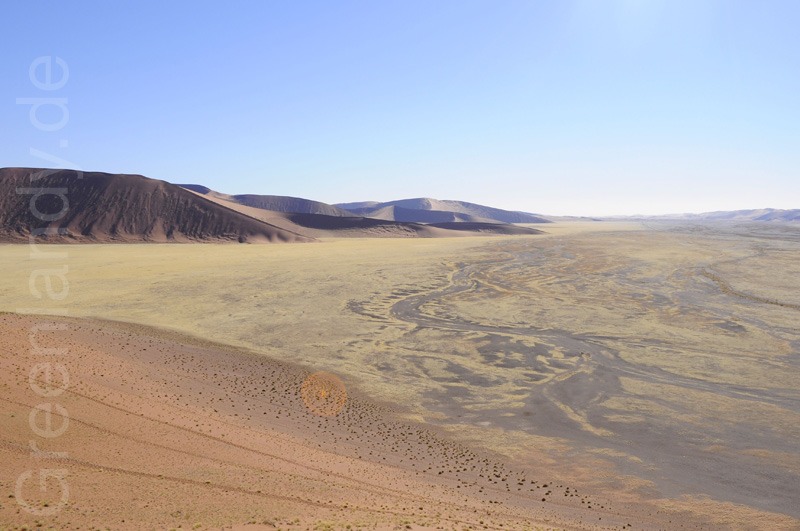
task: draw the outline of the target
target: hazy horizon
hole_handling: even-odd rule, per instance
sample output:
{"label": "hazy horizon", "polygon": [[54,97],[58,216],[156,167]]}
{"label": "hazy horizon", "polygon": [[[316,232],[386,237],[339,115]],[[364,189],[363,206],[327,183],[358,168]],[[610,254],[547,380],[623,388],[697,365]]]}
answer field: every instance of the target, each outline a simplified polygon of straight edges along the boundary
{"label": "hazy horizon", "polygon": [[[424,197],[461,200],[511,210],[573,216],[651,215],[765,208],[800,209],[798,130],[800,81],[800,6],[791,2],[681,2],[620,0],[607,2],[457,2],[240,4],[236,9],[211,3],[181,4],[11,3],[6,15],[16,22],[3,33],[5,86],[2,90],[0,166],[71,167],[113,173],[135,173],[175,183],[198,183],[223,192],[285,195],[332,203]],[[45,79],[47,63],[55,89],[43,90],[32,81]]]}

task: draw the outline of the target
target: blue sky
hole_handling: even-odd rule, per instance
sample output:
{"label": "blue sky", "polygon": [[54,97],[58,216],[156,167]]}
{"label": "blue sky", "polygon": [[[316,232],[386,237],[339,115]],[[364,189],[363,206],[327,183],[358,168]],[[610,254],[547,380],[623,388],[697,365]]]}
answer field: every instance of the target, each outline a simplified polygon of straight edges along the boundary
{"label": "blue sky", "polygon": [[[331,202],[394,199],[421,196],[472,201],[510,209],[556,214],[592,215],[675,212],[767,207],[800,209],[800,1],[676,0],[396,1],[132,2],[128,3],[11,1],[3,5],[0,166],[80,167],[85,170],[136,173],[173,182],[198,182],[224,192],[291,195]],[[41,56],[60,57],[70,69],[66,84],[54,91],[36,88],[29,77],[30,65]],[[66,98],[67,120],[58,105],[41,104],[35,117],[42,123],[63,124],[57,131],[42,131],[31,122],[31,104],[17,103],[20,98]],[[52,82],[61,78],[61,68],[53,64]]]}

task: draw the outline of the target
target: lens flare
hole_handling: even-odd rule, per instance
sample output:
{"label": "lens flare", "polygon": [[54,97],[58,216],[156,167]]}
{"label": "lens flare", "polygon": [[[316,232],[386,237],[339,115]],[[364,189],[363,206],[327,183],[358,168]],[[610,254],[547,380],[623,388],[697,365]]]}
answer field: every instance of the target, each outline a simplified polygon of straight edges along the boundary
{"label": "lens flare", "polygon": [[301,389],[301,397],[306,407],[310,412],[320,416],[331,417],[337,416],[341,412],[345,405],[347,400],[347,394],[345,386],[339,377],[327,372],[316,372],[307,377],[302,384]]}

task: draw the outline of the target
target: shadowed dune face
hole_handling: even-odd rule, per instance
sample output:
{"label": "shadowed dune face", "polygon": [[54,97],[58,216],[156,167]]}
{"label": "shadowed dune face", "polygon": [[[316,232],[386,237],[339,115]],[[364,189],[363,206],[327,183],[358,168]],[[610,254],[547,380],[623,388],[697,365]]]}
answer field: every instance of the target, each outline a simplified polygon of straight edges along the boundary
{"label": "shadowed dune face", "polygon": [[430,210],[406,208],[395,205],[391,205],[378,208],[355,209],[354,213],[368,216],[372,218],[404,222],[429,223],[458,222],[472,222],[497,223],[494,219],[480,217],[466,213],[455,212],[443,210]]}
{"label": "shadowed dune face", "polygon": [[[67,304],[72,315],[91,315],[168,327],[336,374],[347,384],[348,400],[353,391],[396,406],[405,418],[436,426],[463,443],[503,454],[513,463],[587,492],[613,492],[615,499],[639,503],[646,498],[670,519],[690,513],[711,522],[708,527],[796,528],[800,459],[800,412],[796,284],[800,238],[796,227],[781,225],[710,226],[658,224],[649,229],[602,222],[571,230],[569,224],[548,226],[549,235],[533,238],[491,238],[428,240],[337,240],[309,246],[205,246],[84,246],[68,248],[71,292],[67,303],[52,304],[51,312]],[[26,246],[5,247],[0,255],[0,292],[5,310],[31,307],[26,275],[37,266]]]}
{"label": "shadowed dune face", "polygon": [[376,236],[382,234],[395,236],[420,237],[453,237],[483,235],[539,235],[545,232],[533,228],[501,223],[464,222],[436,223],[402,223],[370,218],[356,217],[337,217],[303,214],[286,214],[287,219],[301,226],[326,232],[313,233],[320,236],[332,236],[344,231],[361,230],[360,234]]}
{"label": "shadowed dune face", "polygon": [[233,197],[236,201],[244,205],[267,210],[296,213],[317,214],[332,216],[350,216],[350,213],[342,209],[324,203],[291,197],[249,194],[233,195]]}
{"label": "shadowed dune face", "polygon": [[522,235],[529,235],[544,234],[544,231],[532,228],[506,224],[502,223],[490,223],[461,221],[459,222],[451,222],[431,223],[430,225],[437,228],[450,230],[467,231],[489,234]]}
{"label": "shadowed dune face", "polygon": [[[180,242],[199,241],[276,242],[311,241],[309,237],[273,226],[210,202],[178,186],[136,175],[117,175],[67,170],[44,170],[25,168],[8,168],[0,170],[0,239],[7,241],[27,241],[33,230],[60,229],[66,233],[45,236],[48,241],[106,242],[115,241]],[[17,193],[24,188],[51,190],[46,193]]]}

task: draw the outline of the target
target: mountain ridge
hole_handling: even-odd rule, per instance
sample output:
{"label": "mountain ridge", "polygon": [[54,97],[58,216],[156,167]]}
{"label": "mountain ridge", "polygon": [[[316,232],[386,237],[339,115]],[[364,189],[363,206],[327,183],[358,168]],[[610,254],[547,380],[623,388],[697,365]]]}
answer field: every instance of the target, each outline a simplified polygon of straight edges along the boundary
{"label": "mountain ridge", "polygon": [[800,221],[800,209],[786,209],[762,208],[760,209],[745,209],[725,211],[714,211],[698,213],[685,213],[675,214],[653,215],[611,216],[603,219],[626,219],[692,221],[782,221],[789,222]]}

